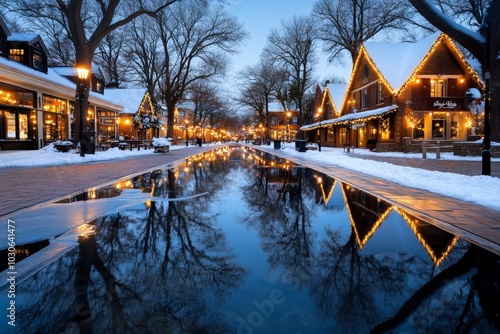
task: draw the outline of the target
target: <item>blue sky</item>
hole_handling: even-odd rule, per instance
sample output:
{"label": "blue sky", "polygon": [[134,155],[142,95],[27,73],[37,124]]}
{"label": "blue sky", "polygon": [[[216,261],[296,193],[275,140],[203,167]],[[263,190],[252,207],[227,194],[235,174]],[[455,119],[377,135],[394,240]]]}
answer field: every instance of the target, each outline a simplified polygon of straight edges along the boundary
{"label": "blue sky", "polygon": [[[244,28],[250,35],[248,39],[240,49],[240,53],[233,58],[233,67],[235,72],[242,69],[247,66],[252,66],[258,63],[260,55],[266,43],[268,35],[271,29],[275,28],[279,29],[281,25],[281,20],[286,20],[294,16],[309,15],[311,12],[315,1],[311,0],[229,0],[229,4],[228,9],[231,14],[236,16],[244,26]],[[326,57],[320,48],[317,53],[321,60],[318,66],[318,79],[322,79],[327,74],[332,74],[337,71],[334,67],[326,63]],[[350,64],[348,68],[337,68],[346,74],[344,76],[347,81],[350,70]]]}

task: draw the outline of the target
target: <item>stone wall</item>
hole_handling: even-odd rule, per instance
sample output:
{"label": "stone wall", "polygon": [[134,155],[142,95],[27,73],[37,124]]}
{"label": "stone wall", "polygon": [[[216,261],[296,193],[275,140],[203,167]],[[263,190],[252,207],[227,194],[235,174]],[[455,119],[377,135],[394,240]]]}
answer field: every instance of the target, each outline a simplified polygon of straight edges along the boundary
{"label": "stone wall", "polygon": [[[483,148],[481,141],[462,141],[458,142],[441,142],[440,145],[443,146],[453,146],[453,148],[442,148],[440,152],[453,152],[454,155],[459,156],[481,156]],[[403,143],[402,151],[405,153],[422,153],[422,144],[425,142],[428,146],[433,146],[437,145],[437,141],[430,140],[426,141],[413,141],[410,137],[405,137]],[[500,157],[500,146],[495,145],[490,148],[492,157]],[[379,151],[379,145],[377,145],[377,151]]]}
{"label": "stone wall", "polygon": [[[481,142],[455,142],[453,145],[453,151],[454,155],[459,156],[481,156],[483,149]],[[490,151],[492,157],[500,157],[500,146],[496,145],[495,146],[491,146]]]}

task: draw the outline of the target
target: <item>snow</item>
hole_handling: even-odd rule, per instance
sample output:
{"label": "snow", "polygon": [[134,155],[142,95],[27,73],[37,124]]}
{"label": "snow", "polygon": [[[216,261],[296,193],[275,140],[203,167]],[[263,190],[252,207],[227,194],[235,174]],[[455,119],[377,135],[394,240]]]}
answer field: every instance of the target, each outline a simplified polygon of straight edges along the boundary
{"label": "snow", "polygon": [[[383,75],[394,91],[399,90],[405,82],[409,79],[411,74],[417,66],[424,58],[440,35],[440,33],[434,33],[419,41],[414,43],[395,43],[373,42],[365,42],[364,46],[369,56],[373,61],[377,68]],[[398,66],[395,66],[395,59],[398,59]]]}
{"label": "snow", "polygon": [[338,84],[330,83],[326,85],[328,89],[334,105],[334,110],[335,112],[339,112],[342,105],[343,100],[344,102],[344,97],[346,93],[347,88],[347,84]]}
{"label": "snow", "polygon": [[163,146],[171,146],[171,138],[159,138],[153,137],[152,144],[152,146],[160,147]]}
{"label": "snow", "polygon": [[124,113],[135,114],[139,109],[142,102],[147,91],[145,88],[119,88],[121,89],[106,88],[104,91],[104,97],[124,107],[120,113]]}

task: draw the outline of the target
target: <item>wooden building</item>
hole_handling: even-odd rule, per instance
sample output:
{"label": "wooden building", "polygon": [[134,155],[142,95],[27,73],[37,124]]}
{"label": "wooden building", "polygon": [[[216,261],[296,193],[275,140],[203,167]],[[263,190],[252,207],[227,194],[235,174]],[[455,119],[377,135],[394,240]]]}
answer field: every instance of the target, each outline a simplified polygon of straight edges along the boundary
{"label": "wooden building", "polygon": [[[465,103],[465,93],[470,88],[483,89],[483,84],[477,73],[449,37],[441,33],[435,33],[415,43],[398,44],[394,43],[366,42],[362,47],[355,64],[340,107],[337,105],[339,113],[328,114],[328,118],[300,128],[305,131],[319,130],[325,140],[322,145],[364,147],[376,143],[376,151],[405,151],[408,146],[421,147],[420,141],[429,141],[451,142],[466,140],[471,131],[472,117],[471,106]],[[317,99],[316,110],[330,110],[329,102],[332,98],[324,97]],[[324,95],[331,94],[331,89],[325,89],[320,92]]]}

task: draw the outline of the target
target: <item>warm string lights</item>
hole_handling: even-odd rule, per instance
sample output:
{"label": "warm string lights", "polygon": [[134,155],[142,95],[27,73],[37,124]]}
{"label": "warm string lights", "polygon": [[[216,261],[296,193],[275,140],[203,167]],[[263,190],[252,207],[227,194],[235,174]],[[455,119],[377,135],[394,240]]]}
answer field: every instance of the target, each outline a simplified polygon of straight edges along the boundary
{"label": "warm string lights", "polygon": [[433,262],[438,267],[442,261],[447,257],[450,252],[454,247],[456,243],[459,239],[457,236],[453,236],[445,251],[438,257],[435,252],[419,231],[418,226],[419,220],[412,217],[405,212],[398,208],[396,210],[403,218],[407,223],[419,241],[427,252]]}
{"label": "warm string lights", "polygon": [[358,244],[360,251],[366,243],[379,227],[393,209],[393,206],[389,206],[385,212],[381,214],[368,233],[361,239],[360,235],[357,228],[349,205],[349,201],[345,190],[350,190],[352,189],[350,185],[346,185],[345,189],[341,186],[343,198],[346,205],[351,226],[352,226],[355,234],[356,240]]}
{"label": "warm string lights", "polygon": [[326,207],[333,194],[334,189],[336,184],[337,184],[337,180],[335,179],[330,189],[328,194],[326,194],[324,189],[322,176],[321,177],[314,175],[318,184],[320,185],[320,188],[322,192],[322,196],[324,201],[324,204]]}

